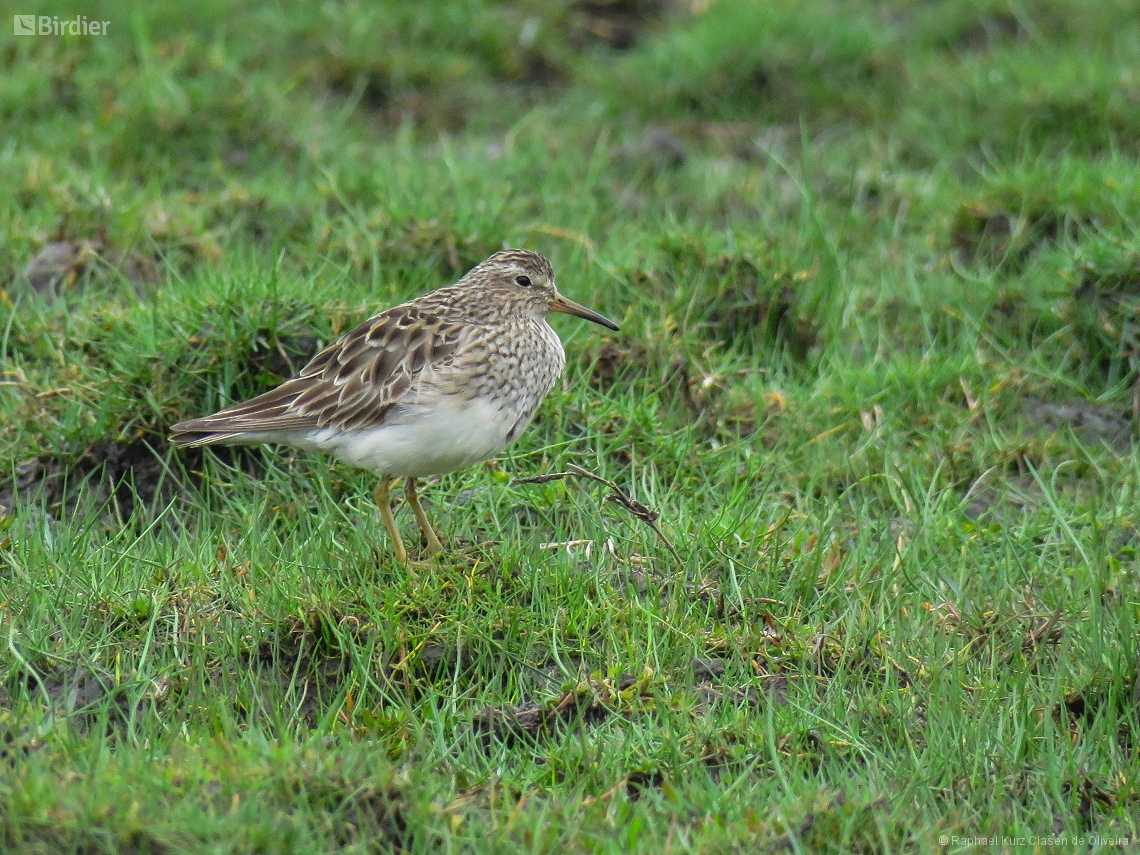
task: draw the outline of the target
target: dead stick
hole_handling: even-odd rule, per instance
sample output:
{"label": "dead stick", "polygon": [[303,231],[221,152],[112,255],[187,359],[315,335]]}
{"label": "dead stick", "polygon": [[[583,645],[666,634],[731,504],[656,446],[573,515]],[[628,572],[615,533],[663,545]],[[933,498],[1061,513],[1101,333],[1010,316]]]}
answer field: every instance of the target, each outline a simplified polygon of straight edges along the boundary
{"label": "dead stick", "polygon": [[569,471],[538,476],[515,479],[518,484],[540,484],[572,476],[583,477],[605,485],[612,492],[606,496],[605,500],[614,502],[625,508],[630,514],[650,527],[670,552],[679,565],[684,563],[678,552],[658,524],[660,516],[659,512],[631,498],[615,483],[576,465],[570,463]]}

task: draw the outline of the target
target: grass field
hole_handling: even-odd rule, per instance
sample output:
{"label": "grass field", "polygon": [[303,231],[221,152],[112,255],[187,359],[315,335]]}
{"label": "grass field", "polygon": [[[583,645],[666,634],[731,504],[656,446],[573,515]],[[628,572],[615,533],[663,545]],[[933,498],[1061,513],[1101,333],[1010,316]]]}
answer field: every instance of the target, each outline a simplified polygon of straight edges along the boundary
{"label": "grass field", "polygon": [[[109,21],[107,36],[17,36],[0,20],[0,708],[0,850],[6,853],[485,852],[947,852],[1040,850],[1134,851],[1140,830],[1140,382],[1140,4],[1132,0],[674,0],[260,4],[57,3],[49,14]],[[318,456],[275,449],[175,453],[165,441],[169,425],[275,386],[335,336],[376,311],[451,281],[501,246],[531,247],[551,257],[562,292],[621,322],[621,334],[558,317],[568,368],[526,435],[500,459],[432,481],[422,493],[449,550],[428,569],[398,567],[371,498],[374,477]],[[661,538],[596,480],[525,481],[575,465],[597,474],[657,514]],[[416,528],[406,506],[397,515],[410,546]]]}

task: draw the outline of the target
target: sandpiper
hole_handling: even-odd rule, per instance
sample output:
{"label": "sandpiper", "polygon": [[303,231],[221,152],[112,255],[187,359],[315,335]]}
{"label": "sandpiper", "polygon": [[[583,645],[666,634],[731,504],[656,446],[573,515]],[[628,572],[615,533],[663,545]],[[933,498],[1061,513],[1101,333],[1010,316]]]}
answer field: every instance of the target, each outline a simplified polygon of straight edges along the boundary
{"label": "sandpiper", "polygon": [[497,456],[525,430],[565,365],[562,343],[545,318],[551,312],[570,314],[618,331],[616,323],[558,293],[549,260],[528,250],[499,251],[467,273],[459,281],[375,315],[319,352],[298,374],[271,391],[208,416],[174,424],[170,441],[179,446],[276,443],[302,449],[322,451],[381,476],[374,495],[400,564],[406,564],[407,554],[390,507],[389,490],[393,478],[405,478],[407,498],[431,555],[443,549],[417,498],[416,478],[454,471]]}

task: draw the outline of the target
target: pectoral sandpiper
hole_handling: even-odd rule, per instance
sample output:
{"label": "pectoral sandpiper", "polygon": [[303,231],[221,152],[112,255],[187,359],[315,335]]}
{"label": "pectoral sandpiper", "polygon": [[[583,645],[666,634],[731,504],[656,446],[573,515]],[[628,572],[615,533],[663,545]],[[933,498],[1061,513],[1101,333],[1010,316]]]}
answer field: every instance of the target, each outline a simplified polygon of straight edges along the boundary
{"label": "pectoral sandpiper", "polygon": [[417,498],[416,478],[450,472],[496,456],[523,432],[564,367],[565,355],[560,340],[545,318],[551,312],[570,314],[618,331],[614,322],[562,296],[556,289],[552,268],[544,256],[525,250],[498,251],[455,283],[375,315],[322,350],[294,377],[268,392],[205,417],[174,424],[170,441],[181,446],[276,443],[303,449],[322,451],[381,476],[374,495],[400,564],[408,560],[390,505],[389,486],[394,478],[405,478],[407,498],[431,554],[443,550]]}

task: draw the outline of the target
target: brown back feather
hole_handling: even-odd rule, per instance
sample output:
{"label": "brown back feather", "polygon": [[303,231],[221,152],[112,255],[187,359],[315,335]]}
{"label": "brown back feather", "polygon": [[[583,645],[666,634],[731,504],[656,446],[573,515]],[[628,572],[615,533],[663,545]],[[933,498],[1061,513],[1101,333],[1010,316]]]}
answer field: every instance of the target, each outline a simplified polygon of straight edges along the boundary
{"label": "brown back feather", "polygon": [[205,417],[182,422],[171,427],[171,441],[178,445],[203,445],[228,442],[241,443],[246,435],[260,435],[301,431],[332,427],[351,430],[381,426],[393,406],[409,391],[424,368],[445,365],[479,337],[469,335],[473,326],[501,322],[504,309],[500,300],[472,300],[470,294],[507,284],[505,293],[515,299],[524,293],[511,285],[511,270],[525,269],[545,280],[553,293],[553,270],[545,257],[526,250],[507,250],[496,253],[466,274],[456,285],[442,288],[374,316],[318,353],[296,377],[257,397]]}
{"label": "brown back feather", "polygon": [[[446,363],[458,350],[463,325],[422,307],[415,301],[392,308],[373,317],[315,355],[299,374],[274,389],[243,403],[235,404],[209,416],[174,424],[170,440],[179,445],[201,445],[240,440],[241,434],[302,431],[333,426],[344,429],[361,429],[380,426],[393,404],[410,388],[416,376],[426,367]],[[428,297],[444,297],[439,290]]]}

